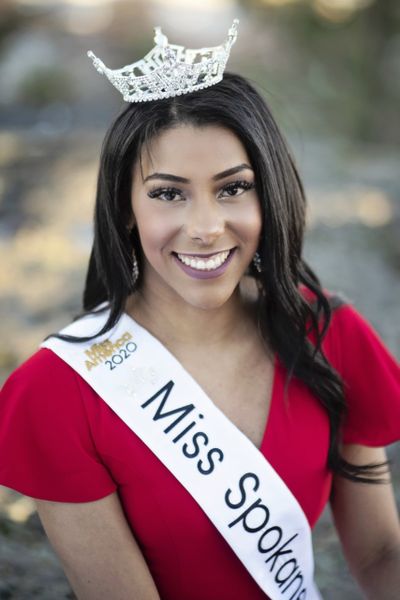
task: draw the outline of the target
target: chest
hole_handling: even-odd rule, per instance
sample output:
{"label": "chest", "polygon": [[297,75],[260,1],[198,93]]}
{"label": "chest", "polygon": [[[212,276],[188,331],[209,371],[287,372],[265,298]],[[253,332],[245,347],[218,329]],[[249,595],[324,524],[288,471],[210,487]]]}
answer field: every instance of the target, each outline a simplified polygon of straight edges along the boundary
{"label": "chest", "polygon": [[262,354],[250,360],[243,357],[234,361],[227,361],[208,358],[201,361],[186,361],[185,367],[213,402],[228,418],[241,431],[251,440],[256,447],[260,448],[264,436],[270,408],[273,391],[274,377],[274,359]]}
{"label": "chest", "polygon": [[[98,401],[93,404],[97,413],[93,419],[96,444],[103,456],[108,469],[117,485],[127,518],[145,553],[149,564],[154,565],[157,572],[176,573],[177,565],[182,565],[180,576],[173,578],[178,588],[191,584],[193,580],[188,574],[193,563],[193,546],[203,568],[218,565],[218,573],[224,573],[220,581],[231,581],[230,567],[222,568],[227,558],[226,547],[205,514],[187,491],[151,451],[116,415],[102,413],[109,407]],[[242,370],[237,364],[230,378],[223,365],[219,370],[220,377],[210,376],[211,364],[209,369],[192,369],[192,374],[216,404],[227,416],[256,446],[260,447],[267,417],[271,419],[262,449],[262,453],[285,482],[301,504],[311,522],[315,521],[325,504],[330,492],[330,476],[326,468],[326,460],[329,438],[329,423],[323,410],[304,387],[294,383],[290,386],[288,402],[284,402],[284,380],[280,368],[275,368],[273,408],[269,417],[272,364],[266,363],[263,368]],[[201,582],[199,598],[214,597],[205,586],[204,577],[195,578]],[[193,598],[189,592],[179,589],[170,596],[164,594],[162,598]],[[239,598],[257,598],[250,590],[243,590]],[[230,590],[239,589],[239,581]],[[238,567],[232,564],[234,574]],[[215,578],[210,575],[210,585]]]}

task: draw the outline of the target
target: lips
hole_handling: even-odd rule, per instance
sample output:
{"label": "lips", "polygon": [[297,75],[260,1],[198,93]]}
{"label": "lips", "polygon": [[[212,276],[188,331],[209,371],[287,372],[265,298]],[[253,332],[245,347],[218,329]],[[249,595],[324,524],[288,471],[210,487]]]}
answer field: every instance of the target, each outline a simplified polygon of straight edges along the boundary
{"label": "lips", "polygon": [[176,262],[183,271],[190,276],[197,279],[206,279],[218,277],[224,273],[228,267],[231,261],[235,251],[235,247],[225,251],[199,255],[191,254],[172,253]]}
{"label": "lips", "polygon": [[229,248],[231,249],[217,251],[210,253],[199,254],[195,253],[189,253],[173,252],[173,254],[178,255],[202,259],[211,257],[223,252],[229,252],[235,248]]}
{"label": "lips", "polygon": [[177,257],[182,263],[195,269],[201,271],[205,270],[210,271],[214,270],[222,265],[227,259],[229,255],[229,250],[220,252],[207,255],[192,255],[177,253]]}

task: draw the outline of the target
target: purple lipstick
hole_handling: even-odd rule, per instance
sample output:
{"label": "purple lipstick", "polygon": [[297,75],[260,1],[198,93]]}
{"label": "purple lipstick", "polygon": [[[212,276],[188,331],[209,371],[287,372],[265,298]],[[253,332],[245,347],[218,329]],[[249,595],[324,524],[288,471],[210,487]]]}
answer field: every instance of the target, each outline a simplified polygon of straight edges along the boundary
{"label": "purple lipstick", "polygon": [[[196,279],[210,279],[215,278],[221,276],[225,272],[231,261],[235,251],[235,247],[229,251],[229,255],[225,260],[220,266],[213,269],[207,270],[202,270],[195,268],[183,263],[178,257],[174,252],[173,254],[174,258],[177,263],[182,270],[188,275]],[[209,259],[222,253],[213,253],[215,254],[201,255],[186,255],[198,260],[200,259],[205,262]]]}

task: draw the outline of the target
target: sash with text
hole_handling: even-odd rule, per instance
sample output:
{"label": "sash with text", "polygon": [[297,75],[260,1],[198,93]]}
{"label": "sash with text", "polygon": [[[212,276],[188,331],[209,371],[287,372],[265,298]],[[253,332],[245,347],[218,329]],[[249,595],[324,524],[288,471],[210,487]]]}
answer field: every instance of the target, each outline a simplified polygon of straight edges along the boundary
{"label": "sash with text", "polygon": [[[52,350],[75,370],[150,449],[186,489],[205,512],[260,587],[273,600],[321,600],[313,578],[314,567],[310,527],[306,517],[297,500],[263,455],[254,445],[219,409],[178,361],[158,340],[125,313],[111,331],[88,342],[71,343],[53,337],[43,342],[41,346]],[[83,317],[63,329],[60,333],[82,337],[91,336],[100,331],[109,313],[104,312]]]}

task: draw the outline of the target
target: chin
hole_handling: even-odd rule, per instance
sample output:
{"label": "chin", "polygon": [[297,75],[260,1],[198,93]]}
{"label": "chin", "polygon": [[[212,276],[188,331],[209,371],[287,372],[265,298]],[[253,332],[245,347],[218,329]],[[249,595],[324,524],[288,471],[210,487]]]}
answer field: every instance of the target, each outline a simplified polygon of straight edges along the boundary
{"label": "chin", "polygon": [[200,294],[195,297],[188,297],[184,298],[187,304],[193,307],[202,310],[216,310],[220,308],[226,304],[232,297],[233,291],[229,292],[221,293],[218,294],[214,293],[208,293]]}
{"label": "chin", "polygon": [[192,303],[191,304],[192,307],[200,310],[207,311],[217,310],[222,307],[225,303],[225,302],[216,303],[211,301],[210,302],[198,303],[200,302],[194,303],[196,304]]}

